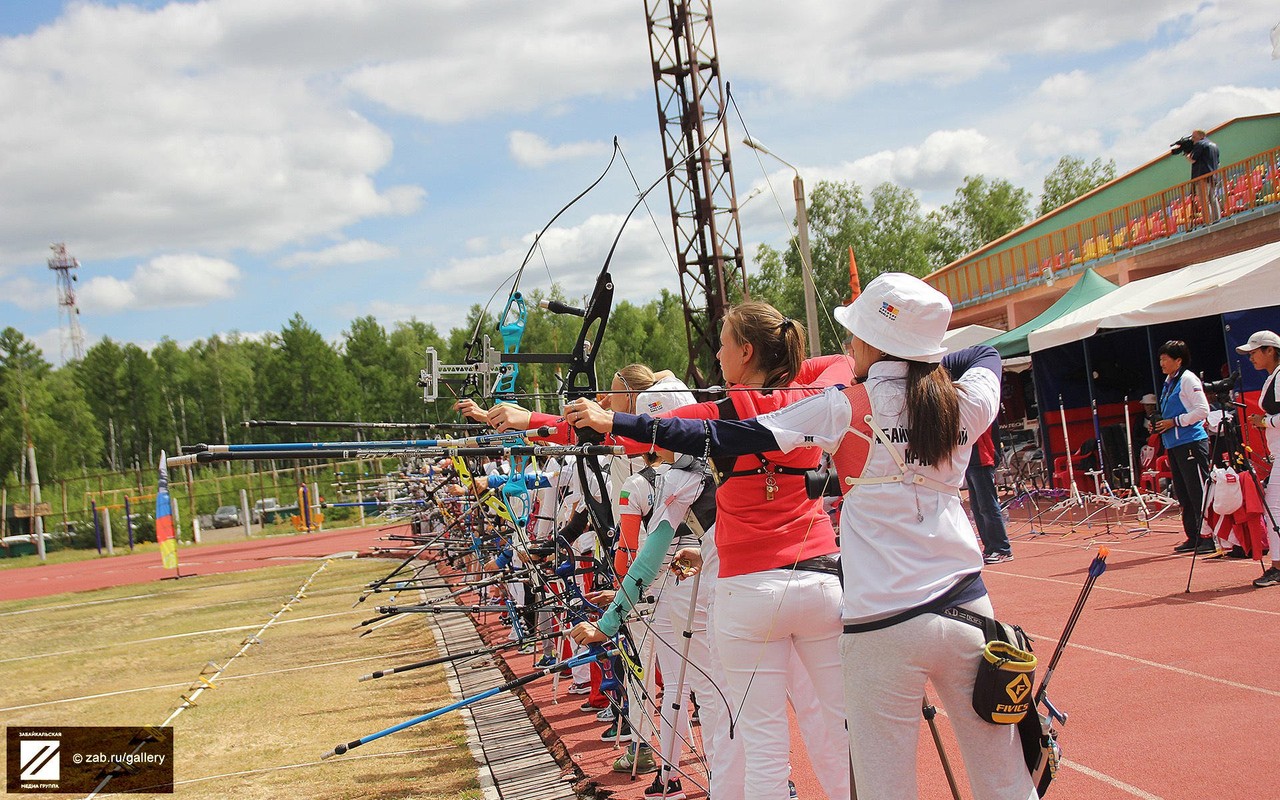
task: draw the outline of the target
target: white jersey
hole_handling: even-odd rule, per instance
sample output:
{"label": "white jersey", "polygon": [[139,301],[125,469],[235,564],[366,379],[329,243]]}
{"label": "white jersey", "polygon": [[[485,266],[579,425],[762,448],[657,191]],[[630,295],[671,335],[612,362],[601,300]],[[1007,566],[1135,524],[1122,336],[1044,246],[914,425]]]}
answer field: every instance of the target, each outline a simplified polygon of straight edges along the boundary
{"label": "white jersey", "polygon": [[[1265,421],[1265,437],[1269,452],[1273,459],[1280,461],[1280,413],[1267,414],[1264,409]],[[1279,367],[1266,378],[1259,395],[1259,404],[1265,403],[1280,404],[1280,380],[1276,380],[1280,371]]]}
{"label": "white jersey", "polygon": [[[969,369],[956,383],[960,403],[961,443],[943,464],[921,464],[908,447],[904,383],[907,363],[883,360],[871,366],[866,382],[874,424],[885,433],[909,474],[920,474],[930,485],[914,485],[910,481],[860,484],[848,489],[841,511],[840,538],[845,587],[843,616],[847,622],[870,622],[934,600],[952,587],[960,576],[982,569],[981,551],[959,496],[973,443],[992,423],[998,409],[1000,390],[998,377],[986,368]],[[757,419],[774,434],[783,452],[805,445],[835,452],[851,423],[852,411],[847,397],[838,389],[828,391]],[[902,470],[886,446],[878,442],[872,446],[863,476],[869,478],[902,475]]]}

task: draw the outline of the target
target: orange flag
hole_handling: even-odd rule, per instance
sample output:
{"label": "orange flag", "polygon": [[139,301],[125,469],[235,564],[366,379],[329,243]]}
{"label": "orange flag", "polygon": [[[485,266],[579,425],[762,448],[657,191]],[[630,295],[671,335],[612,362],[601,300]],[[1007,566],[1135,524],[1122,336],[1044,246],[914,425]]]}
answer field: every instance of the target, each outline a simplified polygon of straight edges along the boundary
{"label": "orange flag", "polygon": [[851,244],[849,247],[849,270],[850,278],[849,282],[850,286],[851,294],[849,302],[851,303],[860,295],[861,289],[857,266],[853,248]]}

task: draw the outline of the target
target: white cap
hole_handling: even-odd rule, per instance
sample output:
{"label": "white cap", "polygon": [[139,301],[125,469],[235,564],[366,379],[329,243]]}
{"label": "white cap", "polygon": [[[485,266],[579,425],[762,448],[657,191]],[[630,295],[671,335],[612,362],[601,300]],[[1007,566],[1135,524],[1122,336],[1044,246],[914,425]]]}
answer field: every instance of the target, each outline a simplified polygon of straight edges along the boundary
{"label": "white cap", "polygon": [[889,355],[904,359],[934,363],[939,362],[946,351],[942,341],[947,331],[952,311],[951,303],[946,296],[918,278],[902,273],[883,273],[871,281],[851,305],[834,309],[835,318],[859,339]]}
{"label": "white cap", "polygon": [[639,393],[636,400],[636,413],[654,415],[673,410],[683,406],[695,404],[696,400],[683,382],[676,378],[672,377],[662,379],[646,390]]}
{"label": "white cap", "polygon": [[1261,347],[1268,346],[1280,350],[1280,336],[1269,330],[1262,330],[1252,334],[1245,345],[1240,346],[1236,348],[1236,352],[1242,354],[1246,354]]}
{"label": "white cap", "polygon": [[1158,405],[1158,400],[1155,394],[1149,393],[1142,396],[1140,403],[1144,405]]}

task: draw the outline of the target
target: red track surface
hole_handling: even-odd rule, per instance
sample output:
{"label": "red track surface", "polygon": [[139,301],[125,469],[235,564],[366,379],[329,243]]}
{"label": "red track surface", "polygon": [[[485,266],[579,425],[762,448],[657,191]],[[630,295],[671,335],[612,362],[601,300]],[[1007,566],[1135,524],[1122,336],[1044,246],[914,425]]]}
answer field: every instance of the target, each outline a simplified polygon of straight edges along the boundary
{"label": "red track surface", "polygon": [[[1164,518],[1158,532],[1136,538],[1120,529],[1109,538],[1100,526],[1068,535],[1057,532],[1027,538],[1014,515],[1015,561],[987,568],[984,576],[1001,619],[1022,625],[1037,641],[1037,652],[1045,666],[1079,592],[1097,544],[1107,542],[1112,552],[1051,684],[1050,699],[1071,718],[1060,734],[1066,762],[1048,796],[1086,800],[1275,797],[1273,776],[1280,655],[1280,588],[1254,589],[1249,583],[1261,572],[1256,562],[1198,559],[1191,593],[1184,593],[1192,559],[1170,553],[1181,537]],[[184,571],[207,574],[248,569],[289,560],[371,548],[385,530],[368,528],[180,550]],[[6,600],[150,581],[167,576],[155,554],[0,572],[0,599]],[[597,739],[602,725],[576,709],[582,698],[561,693],[560,704],[552,703],[550,680],[532,683],[530,694],[581,768],[620,798],[638,799],[649,782],[613,775],[608,768],[618,751]],[[935,800],[950,798],[935,750],[922,723],[920,757],[921,797]],[[794,776],[803,799],[823,797],[797,741],[793,756]],[[944,717],[938,717],[965,798],[970,797],[959,755]],[[513,654],[508,661],[518,675],[528,671],[532,658]],[[492,618],[483,626],[489,635],[503,635]]]}
{"label": "red track surface", "polygon": [[[178,552],[182,576],[203,575],[241,571],[279,564],[288,560],[313,559],[341,552],[367,552],[390,530],[386,527],[367,527],[326,532],[266,538],[195,547],[181,547]],[[159,553],[151,552],[61,564],[36,566],[0,572],[0,601],[21,599],[144,583],[171,577],[175,574],[161,566]]]}
{"label": "red track surface", "polygon": [[[1071,718],[1060,730],[1065,762],[1047,796],[1072,800],[1230,798],[1272,797],[1277,701],[1280,697],[1280,636],[1280,588],[1254,589],[1250,582],[1262,572],[1256,562],[1197,558],[1191,594],[1185,593],[1191,558],[1172,554],[1172,547],[1183,539],[1172,521],[1158,520],[1158,531],[1137,537],[1118,526],[1110,537],[1102,526],[1030,536],[1014,514],[1014,561],[986,568],[984,576],[1000,618],[1022,625],[1036,641],[1042,676],[1100,543],[1109,546],[1108,569],[1098,580],[1050,685],[1049,698]],[[559,704],[553,703],[550,680],[531,683],[528,692],[582,769],[618,798],[639,800],[651,777],[614,776],[609,767],[620,751],[597,739],[604,725],[577,709],[583,697],[566,695],[567,682],[561,682]],[[947,800],[951,797],[933,743],[922,721],[919,756],[922,799]],[[797,735],[793,735],[793,776],[802,800],[823,797]],[[972,797],[949,723],[941,712],[938,719],[963,798]],[[508,655],[509,665],[517,675],[530,671],[532,656]],[[489,637],[505,637],[506,631],[491,620],[481,627]],[[682,768],[696,774],[701,768],[687,756]],[[703,796],[685,782],[691,798]]]}

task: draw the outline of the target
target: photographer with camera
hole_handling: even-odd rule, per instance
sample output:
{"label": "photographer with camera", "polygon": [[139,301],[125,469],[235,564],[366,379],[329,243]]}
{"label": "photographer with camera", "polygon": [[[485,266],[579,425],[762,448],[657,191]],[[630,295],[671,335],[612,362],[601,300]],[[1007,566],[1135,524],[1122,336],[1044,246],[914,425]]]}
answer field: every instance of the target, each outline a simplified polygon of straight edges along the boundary
{"label": "photographer with camera", "polygon": [[[1280,453],[1280,382],[1276,379],[1280,370],[1280,336],[1268,329],[1252,334],[1246,344],[1236,348],[1237,353],[1247,355],[1254,368],[1269,373],[1262,387],[1259,398],[1259,404],[1263,413],[1248,415],[1248,423],[1264,432],[1268,448],[1273,458]],[[1276,521],[1280,516],[1280,482],[1274,482],[1268,477],[1264,497],[1267,513],[1268,545],[1272,564],[1261,577],[1254,581],[1254,586],[1259,588],[1280,585],[1280,534],[1276,529]]]}
{"label": "photographer with camera", "polygon": [[1197,129],[1190,136],[1180,139],[1171,145],[1172,154],[1183,154],[1191,163],[1191,178],[1195,183],[1195,189],[1200,213],[1204,224],[1210,224],[1217,221],[1221,216],[1221,207],[1219,193],[1221,180],[1214,173],[1218,170],[1220,162],[1218,145],[1207,138],[1205,131]]}
{"label": "photographer with camera", "polygon": [[1170,463],[1174,493],[1181,507],[1185,541],[1174,548],[1177,553],[1198,552],[1202,554],[1211,553],[1216,549],[1212,537],[1201,537],[1205,481],[1208,474],[1209,454],[1208,434],[1203,425],[1210,411],[1203,384],[1187,367],[1191,354],[1185,342],[1171,339],[1158,349],[1160,369],[1166,377],[1160,396],[1161,419],[1154,424],[1154,430],[1160,434]]}

